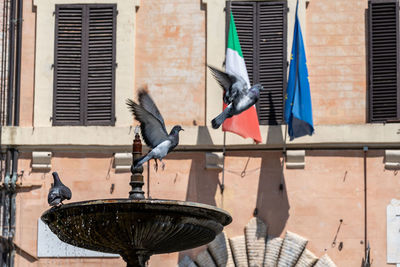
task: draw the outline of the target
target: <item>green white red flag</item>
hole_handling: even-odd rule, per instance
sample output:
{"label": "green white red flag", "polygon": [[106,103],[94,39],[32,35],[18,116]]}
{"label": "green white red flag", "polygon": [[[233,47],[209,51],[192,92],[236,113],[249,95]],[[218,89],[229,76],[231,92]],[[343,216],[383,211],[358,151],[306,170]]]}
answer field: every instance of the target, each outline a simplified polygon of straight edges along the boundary
{"label": "green white red flag", "polygon": [[[260,131],[258,118],[255,106],[253,106],[248,109],[240,114],[227,119],[225,121],[222,125],[222,130],[232,132],[241,136],[245,138],[251,138],[258,143],[262,142]],[[241,48],[234,21],[233,15],[231,12],[230,24],[229,29],[228,42],[226,54],[226,73],[233,73],[242,77],[247,83],[250,88],[250,83],[246,67]],[[224,109],[226,105],[224,102]]]}

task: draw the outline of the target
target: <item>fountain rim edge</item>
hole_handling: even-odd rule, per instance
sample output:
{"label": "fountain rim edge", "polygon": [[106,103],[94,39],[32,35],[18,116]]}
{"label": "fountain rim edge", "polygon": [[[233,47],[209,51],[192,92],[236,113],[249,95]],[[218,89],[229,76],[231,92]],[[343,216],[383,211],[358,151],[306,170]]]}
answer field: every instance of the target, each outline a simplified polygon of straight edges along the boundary
{"label": "fountain rim edge", "polygon": [[41,218],[43,221],[43,217],[50,213],[56,212],[58,210],[62,210],[76,207],[96,205],[100,205],[109,204],[109,205],[116,204],[149,204],[161,207],[165,207],[169,206],[174,207],[179,207],[196,208],[205,209],[209,211],[221,214],[226,219],[222,222],[221,220],[220,222],[223,226],[227,226],[231,223],[233,219],[229,212],[226,211],[221,208],[207,204],[194,202],[177,200],[161,199],[142,199],[134,200],[136,199],[118,198],[112,199],[101,199],[80,201],[76,202],[72,202],[55,207],[52,207],[42,213]]}

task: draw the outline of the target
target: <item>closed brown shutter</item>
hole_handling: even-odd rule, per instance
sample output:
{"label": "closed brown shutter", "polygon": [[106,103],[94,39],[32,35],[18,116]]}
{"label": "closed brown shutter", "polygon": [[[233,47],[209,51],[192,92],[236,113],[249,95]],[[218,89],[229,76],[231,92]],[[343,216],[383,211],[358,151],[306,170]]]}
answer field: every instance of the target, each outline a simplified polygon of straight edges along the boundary
{"label": "closed brown shutter", "polygon": [[399,66],[399,19],[399,5],[397,0],[370,0],[369,3],[369,118],[370,122],[382,122],[400,119]]}
{"label": "closed brown shutter", "polygon": [[115,6],[94,6],[89,8],[89,25],[88,48],[88,69],[87,102],[87,124],[93,124],[97,125],[102,124],[109,125],[110,123],[114,124],[114,107],[113,103],[114,95],[114,81],[115,59],[114,46],[115,48]]}
{"label": "closed brown shutter", "polygon": [[283,119],[283,102],[284,90],[286,87],[286,74],[287,70],[286,45],[286,23],[287,7],[286,2],[237,2],[235,1],[231,3],[231,7],[238,33],[251,84],[261,83],[265,89],[261,93],[260,99],[257,105],[258,116],[260,124],[265,124],[270,125],[281,124]]}
{"label": "closed brown shutter", "polygon": [[56,28],[54,93],[53,120],[53,125],[114,125],[115,121],[114,100],[115,60],[115,47],[116,5],[56,5]]}
{"label": "closed brown shutter", "polygon": [[258,83],[262,84],[265,90],[261,91],[260,100],[258,103],[258,111],[260,123],[272,125],[277,124],[281,124],[283,119],[283,103],[284,91],[286,88],[287,58],[286,53],[287,49],[286,44],[286,15],[287,13],[286,2],[260,2],[258,14],[258,40],[259,44],[258,57]]}
{"label": "closed brown shutter", "polygon": [[248,72],[250,83],[253,84],[256,79],[255,74],[257,74],[257,71],[255,71],[255,63],[257,59],[256,31],[257,21],[256,22],[257,15],[256,11],[257,11],[255,2],[232,2],[231,7],[232,12],[234,17],[236,28],[239,38],[240,43],[242,50],[243,56],[245,60],[246,66]]}
{"label": "closed brown shutter", "polygon": [[81,84],[81,75],[83,62],[82,53],[82,30],[83,10],[82,6],[56,6],[55,58],[54,73],[54,80],[53,125],[81,125],[83,122],[83,115],[82,110],[83,108]]}

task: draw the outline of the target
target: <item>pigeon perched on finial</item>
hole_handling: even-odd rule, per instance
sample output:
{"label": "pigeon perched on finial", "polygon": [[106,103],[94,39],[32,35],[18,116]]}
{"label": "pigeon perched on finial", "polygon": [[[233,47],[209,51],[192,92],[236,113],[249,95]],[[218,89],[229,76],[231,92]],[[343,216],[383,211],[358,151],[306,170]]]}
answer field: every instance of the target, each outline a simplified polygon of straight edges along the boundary
{"label": "pigeon perched on finial", "polygon": [[62,183],[59,177],[57,172],[53,172],[52,175],[54,179],[54,183],[52,187],[49,191],[48,198],[48,202],[50,206],[57,206],[61,204],[63,200],[68,199],[66,200],[70,200],[72,196],[72,193],[70,189]]}
{"label": "pigeon perched on finial", "polygon": [[133,168],[136,168],[141,166],[150,159],[154,159],[156,164],[155,169],[157,172],[158,166],[157,159],[159,159],[162,165],[162,169],[164,169],[165,165],[162,161],[163,158],[179,144],[179,132],[184,129],[179,125],[175,125],[172,129],[169,134],[167,133],[164,120],[157,107],[148,92],[146,88],[140,88],[138,94],[139,105],[130,99],[126,99],[126,103],[133,114],[136,120],[140,122],[140,127],[142,136],[145,142],[151,149],[148,154],[134,161]]}
{"label": "pigeon perched on finial", "polygon": [[261,84],[256,84],[249,88],[245,80],[240,76],[236,74],[232,73],[228,73],[208,65],[208,69],[209,68],[213,76],[221,87],[224,89],[223,101],[228,105],[216,118],[214,118],[211,122],[213,128],[216,129],[220,127],[220,126],[226,119],[239,114],[246,110],[255,104],[258,100],[260,96],[260,92],[263,88]]}

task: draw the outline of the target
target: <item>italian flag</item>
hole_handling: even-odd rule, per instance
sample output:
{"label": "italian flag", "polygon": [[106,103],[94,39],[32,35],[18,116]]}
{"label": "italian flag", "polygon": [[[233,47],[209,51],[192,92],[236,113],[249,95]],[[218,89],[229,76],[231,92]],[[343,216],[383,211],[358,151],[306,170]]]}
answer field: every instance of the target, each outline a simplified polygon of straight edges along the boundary
{"label": "italian flag", "polygon": [[[238,115],[236,115],[231,118],[226,119],[222,126],[222,130],[232,132],[241,136],[245,138],[251,138],[258,143],[262,142],[259,125],[258,118],[255,106],[254,106]],[[227,73],[239,75],[244,78],[250,88],[250,83],[238,36],[237,33],[232,12],[231,14],[229,32],[227,49],[226,54],[226,71]],[[228,105],[224,104],[223,109]]]}

